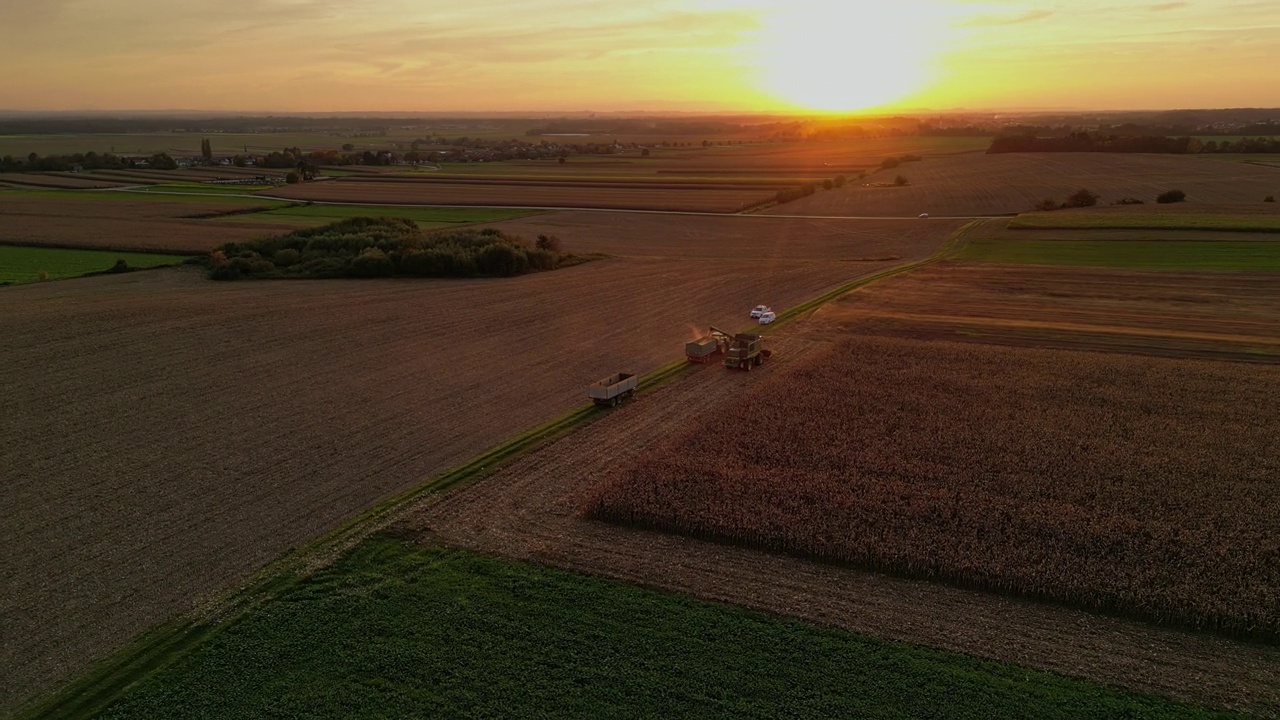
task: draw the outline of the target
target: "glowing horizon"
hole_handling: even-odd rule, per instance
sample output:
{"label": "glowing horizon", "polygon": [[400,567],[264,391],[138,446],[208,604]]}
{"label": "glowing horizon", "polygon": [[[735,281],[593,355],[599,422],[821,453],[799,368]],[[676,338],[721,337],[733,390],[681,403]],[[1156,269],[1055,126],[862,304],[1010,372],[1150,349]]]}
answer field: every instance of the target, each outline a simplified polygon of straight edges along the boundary
{"label": "glowing horizon", "polygon": [[0,79],[0,110],[171,110],[314,112],[670,111],[840,113],[899,109],[1071,108],[1100,110],[1279,106],[1280,12],[1270,0],[1116,3],[1082,0],[1069,4],[1015,0],[899,0],[891,2],[807,0],[657,0],[643,4],[578,0],[475,0],[464,5],[401,0],[188,0],[46,0],[0,6],[0,23],[9,29],[0,62],[17,70]]}

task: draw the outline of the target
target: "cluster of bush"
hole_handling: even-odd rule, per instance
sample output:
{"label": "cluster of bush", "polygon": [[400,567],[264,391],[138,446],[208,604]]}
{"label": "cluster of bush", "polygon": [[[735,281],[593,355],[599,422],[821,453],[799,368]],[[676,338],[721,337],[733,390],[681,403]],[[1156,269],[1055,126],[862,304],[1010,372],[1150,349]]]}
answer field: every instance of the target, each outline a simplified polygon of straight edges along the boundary
{"label": "cluster of bush", "polygon": [[792,188],[787,188],[776,192],[775,199],[776,204],[783,204],[809,196],[814,194],[817,189],[817,185],[813,183],[809,183],[804,185]]}
{"label": "cluster of bush", "polygon": [[923,160],[922,156],[913,154],[907,154],[897,157],[887,157],[883,159],[880,165],[880,169],[894,169],[905,163],[912,162],[917,162]]}
{"label": "cluster of bush", "polygon": [[554,235],[540,235],[532,247],[521,238],[490,227],[424,232],[410,219],[357,217],[310,229],[297,230],[284,235],[239,243],[228,243],[211,255],[209,276],[214,279],[302,277],[321,278],[352,277],[502,277],[551,270],[588,259],[563,252],[561,241]]}
{"label": "cluster of bush", "polygon": [[[1035,205],[1034,209],[1038,211],[1049,211],[1061,209],[1091,207],[1096,205],[1101,196],[1086,189],[1081,189],[1060,203],[1052,198],[1046,198]],[[1186,193],[1178,188],[1159,194],[1156,199],[1156,203],[1165,204],[1183,202],[1186,198]],[[1146,204],[1143,200],[1132,197],[1126,197],[1111,203],[1115,205],[1135,205]]]}

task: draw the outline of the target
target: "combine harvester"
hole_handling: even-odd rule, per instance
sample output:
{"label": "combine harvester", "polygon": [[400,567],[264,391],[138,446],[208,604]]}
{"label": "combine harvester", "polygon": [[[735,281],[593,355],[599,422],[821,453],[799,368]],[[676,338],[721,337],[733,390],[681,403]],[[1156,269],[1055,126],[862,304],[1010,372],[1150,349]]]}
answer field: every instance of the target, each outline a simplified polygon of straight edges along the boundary
{"label": "combine harvester", "polygon": [[724,367],[749,371],[752,366],[760,366],[766,358],[771,357],[772,352],[764,347],[764,336],[756,333],[738,333],[733,337],[726,354],[724,361]]}

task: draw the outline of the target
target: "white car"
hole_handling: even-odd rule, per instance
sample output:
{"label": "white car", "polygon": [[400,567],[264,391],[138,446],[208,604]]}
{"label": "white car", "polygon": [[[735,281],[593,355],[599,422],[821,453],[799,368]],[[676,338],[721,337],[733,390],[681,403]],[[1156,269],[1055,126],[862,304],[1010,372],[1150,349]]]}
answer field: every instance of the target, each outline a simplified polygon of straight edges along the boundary
{"label": "white car", "polygon": [[929,218],[929,214],[927,213],[921,213],[918,217],[922,219],[927,219]]}
{"label": "white car", "polygon": [[776,312],[769,310],[760,315],[758,319],[759,324],[764,325],[772,323],[776,318]]}
{"label": "white car", "polygon": [[759,305],[751,310],[750,315],[751,319],[757,319],[766,313],[772,312],[768,306],[763,305]]}

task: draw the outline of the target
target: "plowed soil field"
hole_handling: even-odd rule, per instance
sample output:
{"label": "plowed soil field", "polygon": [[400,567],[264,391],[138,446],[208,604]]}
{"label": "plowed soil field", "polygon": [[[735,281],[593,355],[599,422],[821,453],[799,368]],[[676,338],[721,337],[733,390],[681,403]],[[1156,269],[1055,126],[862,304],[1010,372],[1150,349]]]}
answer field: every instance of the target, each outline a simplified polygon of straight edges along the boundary
{"label": "plowed soil field", "polygon": [[280,231],[280,226],[245,224],[231,226],[215,224],[196,217],[215,213],[231,213],[271,204],[264,201],[219,199],[206,202],[195,202],[173,197],[139,199],[115,193],[69,194],[67,198],[33,197],[26,194],[0,192],[0,243],[38,244],[55,246],[186,253],[204,253],[221,244]]}
{"label": "plowed soil field", "polygon": [[891,182],[898,175],[906,176],[911,184],[905,187],[867,187],[854,181],[844,188],[824,192],[767,210],[772,214],[834,216],[915,216],[923,212],[939,216],[991,215],[1026,212],[1045,197],[1060,201],[1083,187],[1101,195],[1100,204],[1108,204],[1125,197],[1136,197],[1152,204],[1157,194],[1175,188],[1186,191],[1188,204],[1261,204],[1265,196],[1280,193],[1280,169],[1251,165],[1211,162],[1192,157],[1111,154],[1053,153],[1049,154],[970,154],[947,157],[932,157],[871,175],[862,183]]}
{"label": "plowed soil field", "polygon": [[68,174],[6,173],[0,175],[0,182],[16,187],[31,188],[66,189],[96,189],[120,187],[126,183],[104,179],[100,179],[78,175]]}
{"label": "plowed soil field", "polygon": [[[770,222],[754,218],[680,218],[669,234],[690,238],[682,245],[665,239],[668,257],[654,256],[638,230],[630,237],[641,252],[547,273],[496,281],[322,281],[213,284],[189,268],[0,289],[0,365],[5,368],[6,411],[1,415],[0,554],[5,560],[2,713],[66,680],[139,633],[238,585],[263,565],[389,497],[583,402],[584,385],[616,370],[648,371],[681,357],[683,342],[707,324],[742,327],[748,308],[762,301],[783,309],[858,276],[930,254],[955,226],[938,222],[894,240],[887,225],[861,236],[865,223]],[[594,230],[583,217],[567,220],[577,231],[561,233],[570,251],[624,254],[612,235],[632,217],[596,213]],[[714,242],[715,234],[748,235],[767,224],[775,237],[805,238],[797,247],[761,245],[748,258]],[[902,261],[844,263],[840,259],[898,255]],[[654,218],[646,220],[659,248],[665,228]],[[702,243],[722,249],[718,257],[699,247]]]}
{"label": "plowed soil field", "polygon": [[757,189],[733,190],[688,190],[670,184],[651,188],[563,187],[553,185],[471,185],[434,182],[383,182],[352,177],[333,181],[303,184],[265,191],[268,195],[293,199],[332,202],[403,204],[481,205],[531,207],[569,207],[712,212],[732,213],[772,198],[772,192]]}

